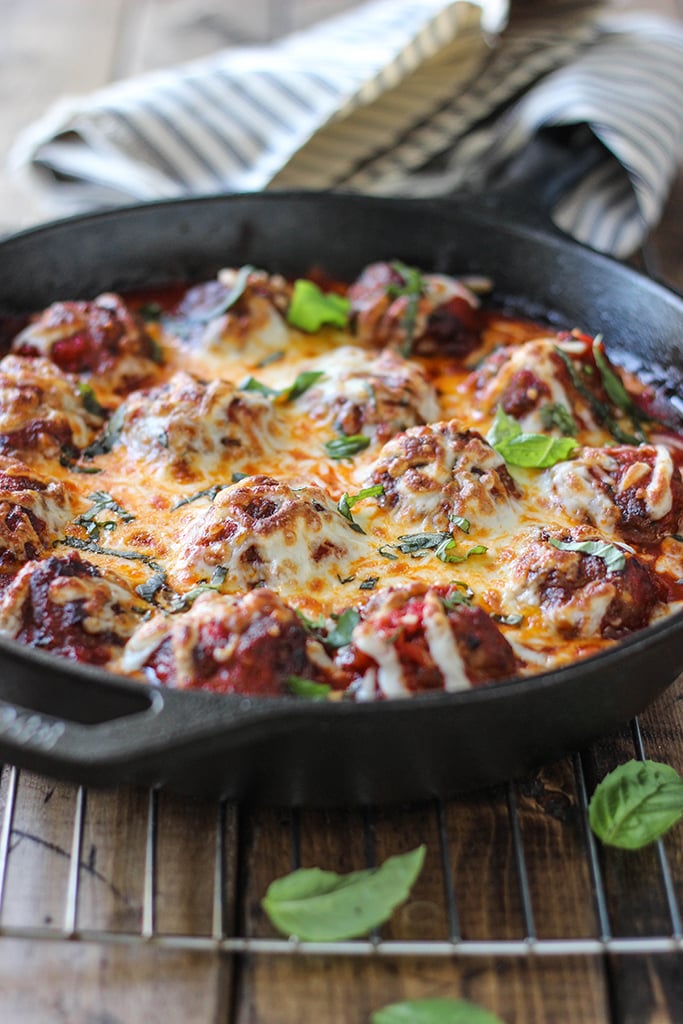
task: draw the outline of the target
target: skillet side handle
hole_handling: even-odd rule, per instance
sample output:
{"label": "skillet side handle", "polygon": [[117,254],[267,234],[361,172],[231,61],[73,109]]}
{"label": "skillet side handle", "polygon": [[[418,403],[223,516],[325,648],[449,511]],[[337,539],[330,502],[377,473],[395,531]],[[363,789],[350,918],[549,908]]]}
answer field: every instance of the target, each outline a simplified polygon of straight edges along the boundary
{"label": "skillet side handle", "polygon": [[254,700],[237,696],[167,690],[144,687],[150,699],[142,709],[97,722],[82,722],[28,709],[0,700],[0,762],[81,784],[106,785],[137,783],[148,785],[163,785],[169,756],[182,758],[182,748],[209,749],[230,734],[234,742],[240,730],[250,722],[281,715],[284,703],[291,709],[291,700]]}
{"label": "skillet side handle", "polygon": [[495,177],[482,201],[484,208],[494,214],[516,215],[523,224],[554,232],[563,238],[567,235],[552,222],[551,214],[557,202],[603,160],[607,151],[586,124],[576,126],[540,129],[522,152]]}

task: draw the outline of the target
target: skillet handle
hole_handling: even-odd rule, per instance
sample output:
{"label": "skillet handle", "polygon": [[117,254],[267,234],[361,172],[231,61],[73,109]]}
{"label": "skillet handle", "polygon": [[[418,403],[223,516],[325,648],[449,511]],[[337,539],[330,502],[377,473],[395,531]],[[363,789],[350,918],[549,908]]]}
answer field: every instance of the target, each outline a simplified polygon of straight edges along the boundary
{"label": "skillet handle", "polygon": [[240,746],[266,718],[273,729],[285,706],[291,714],[294,705],[309,703],[295,698],[251,699],[238,696],[162,689],[111,676],[110,680],[85,666],[68,664],[63,671],[52,658],[47,672],[39,655],[34,665],[20,667],[22,678],[13,684],[9,675],[3,679],[0,703],[0,762],[80,783],[110,785],[128,782],[161,785],[166,781],[169,764],[191,750],[207,753],[223,745]]}
{"label": "skillet handle", "polygon": [[607,151],[587,125],[541,129],[516,158],[499,172],[481,199],[484,208],[495,215],[502,214],[515,216],[525,225],[551,230],[563,237],[567,235],[552,222],[551,214],[557,202],[603,160]]}

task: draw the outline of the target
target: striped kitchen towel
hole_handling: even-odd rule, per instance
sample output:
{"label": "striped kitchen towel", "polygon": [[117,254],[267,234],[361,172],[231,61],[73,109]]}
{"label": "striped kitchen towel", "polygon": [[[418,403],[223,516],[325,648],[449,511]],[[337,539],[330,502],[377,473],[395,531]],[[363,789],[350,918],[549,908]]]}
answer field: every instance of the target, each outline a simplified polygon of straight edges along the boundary
{"label": "striped kitchen towel", "polygon": [[657,221],[683,153],[683,30],[673,22],[647,17],[606,17],[585,4],[563,6],[560,16],[539,10],[538,17],[503,30],[505,0],[378,0],[267,47],[233,49],[191,64],[122,81],[81,99],[62,100],[17,140],[11,158],[13,166],[71,210],[173,196],[281,188],[342,189],[382,195],[433,196],[489,188],[540,127],[588,123],[603,158],[555,209],[556,222],[580,241],[622,257],[633,250]]}

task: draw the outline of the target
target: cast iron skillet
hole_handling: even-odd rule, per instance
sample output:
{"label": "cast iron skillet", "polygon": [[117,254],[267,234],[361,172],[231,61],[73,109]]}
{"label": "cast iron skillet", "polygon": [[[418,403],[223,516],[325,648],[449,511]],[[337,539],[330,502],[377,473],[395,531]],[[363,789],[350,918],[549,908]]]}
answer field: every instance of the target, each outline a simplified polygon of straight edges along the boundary
{"label": "cast iron skillet", "polygon": [[[278,804],[328,804],[386,802],[443,796],[511,778],[581,746],[625,722],[671,684],[683,667],[683,617],[676,614],[587,661],[530,678],[454,694],[435,694],[369,705],[316,703],[297,699],[252,699],[153,688],[7,641],[0,642],[0,758],[34,770],[88,784],[134,783],[166,786],[185,793]],[[95,296],[100,291],[211,277],[220,266],[248,263],[296,276],[319,262],[333,275],[351,280],[370,260],[397,258],[429,270],[492,276],[499,298],[513,298],[522,311],[597,334],[646,367],[663,366],[663,376],[683,372],[683,300],[612,260],[580,247],[551,229],[547,218],[507,196],[427,201],[387,200],[336,194],[270,195],[199,198],[115,210],[47,225],[0,243],[0,312],[36,311],[55,299]]]}

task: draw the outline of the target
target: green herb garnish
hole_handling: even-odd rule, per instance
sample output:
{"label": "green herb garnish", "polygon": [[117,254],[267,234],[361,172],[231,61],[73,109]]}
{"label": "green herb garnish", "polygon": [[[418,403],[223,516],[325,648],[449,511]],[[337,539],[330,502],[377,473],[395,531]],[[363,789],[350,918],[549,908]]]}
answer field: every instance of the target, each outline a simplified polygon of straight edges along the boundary
{"label": "green herb garnish", "polygon": [[297,676],[289,676],[287,680],[287,685],[293,695],[311,700],[325,700],[331,691],[331,685],[319,683],[309,679]]}
{"label": "green herb garnish", "polygon": [[390,298],[406,296],[408,300],[402,324],[405,334],[405,339],[401,349],[401,354],[405,357],[409,357],[413,349],[419,302],[425,290],[424,280],[420,271],[399,261],[394,261],[391,265],[392,269],[402,278],[402,284],[390,283],[385,291]]}
{"label": "green herb garnish", "polygon": [[[603,424],[619,443],[638,446],[641,442],[639,438],[623,430],[615,420],[609,408],[585,385],[570,356],[563,350],[556,346],[555,352],[565,365],[572,384],[577,391],[591,407],[599,422]],[[593,369],[586,366],[584,369]]]}
{"label": "green herb garnish", "polygon": [[524,620],[524,616],[520,614],[513,614],[505,615],[494,613],[490,616],[493,620],[501,624],[514,627],[521,625]]}
{"label": "green herb garnish", "polygon": [[75,518],[74,523],[84,527],[89,538],[96,541],[99,537],[101,529],[113,530],[116,526],[116,522],[111,520],[103,522],[97,519],[103,511],[112,511],[124,524],[134,521],[136,517],[127,511],[109,494],[103,491],[96,491],[88,496],[93,503],[90,509]]}
{"label": "green herb garnish", "polygon": [[560,541],[549,537],[549,543],[559,550],[579,552],[597,557],[603,560],[608,571],[616,572],[624,571],[626,563],[624,552],[613,544],[601,541]]}
{"label": "green herb garnish", "polygon": [[83,405],[87,412],[100,418],[106,417],[109,411],[99,403],[94,390],[91,385],[82,382],[78,382],[78,390]]}
{"label": "green herb garnish", "polygon": [[541,421],[544,427],[549,430],[554,427],[558,428],[563,435],[567,437],[575,437],[578,433],[578,426],[573,416],[564,404],[557,402],[551,402],[544,405],[539,409]]}
{"label": "green herb garnish", "polygon": [[336,460],[351,457],[368,447],[371,439],[364,435],[358,434],[356,435],[342,435],[329,441],[325,442],[323,446],[328,456]]}
{"label": "green herb garnish", "polygon": [[351,643],[352,635],[354,629],[360,621],[360,613],[355,609],[349,608],[340,615],[332,615],[332,618],[335,622],[335,628],[328,633],[324,640],[327,645],[336,648],[344,647]]}
{"label": "green herb garnish", "polygon": [[[223,489],[229,486],[229,484],[217,484],[181,499],[172,506],[171,511],[175,511],[184,506],[207,496],[212,502],[218,493]],[[240,481],[233,479],[233,483]]]}
{"label": "green herb garnish", "polygon": [[347,491],[343,494],[338,503],[337,508],[341,515],[346,518],[356,532],[364,533],[363,529],[354,521],[351,511],[352,507],[366,498],[382,496],[384,492],[383,485],[379,484],[362,489],[356,494],[350,495]]}
{"label": "green herb garnish", "polygon": [[97,455],[109,453],[117,442],[121,433],[123,427],[125,410],[123,402],[113,414],[105,427],[104,431],[89,445],[83,450],[83,456],[87,458],[91,458]]}
{"label": "green herb garnish", "polygon": [[606,844],[625,849],[638,849],[656,840],[683,818],[683,780],[673,768],[665,764],[647,760],[643,761],[632,760],[621,765],[605,777],[596,788],[589,805],[589,819],[592,830]]}
{"label": "green herb garnish", "polygon": [[508,464],[528,468],[546,468],[567,459],[577,447],[577,442],[570,438],[556,438],[546,435],[524,433],[520,424],[499,406],[487,439],[491,445],[503,458]]}
{"label": "green herb garnish", "polygon": [[359,585],[359,590],[370,590],[374,589],[379,579],[378,575],[374,577],[369,577],[363,580]]}
{"label": "green herb garnish", "polygon": [[103,471],[101,467],[89,465],[84,465],[76,461],[81,458],[81,453],[75,448],[69,445],[63,445],[59,458],[59,464],[63,467],[77,473],[90,475],[97,474]]}
{"label": "green herb garnish", "polygon": [[350,300],[333,292],[325,293],[312,281],[305,279],[295,280],[291,301],[287,313],[287,320],[292,326],[308,332],[315,332],[325,325],[330,325],[342,328],[347,327],[350,309]]}
{"label": "green herb garnish", "polygon": [[381,866],[344,875],[315,868],[301,869],[271,883],[262,902],[263,909],[277,930],[287,936],[294,936],[305,941],[337,941],[361,936],[388,920],[395,908],[407,899],[424,863],[425,847],[421,846],[413,851],[388,858]]}

